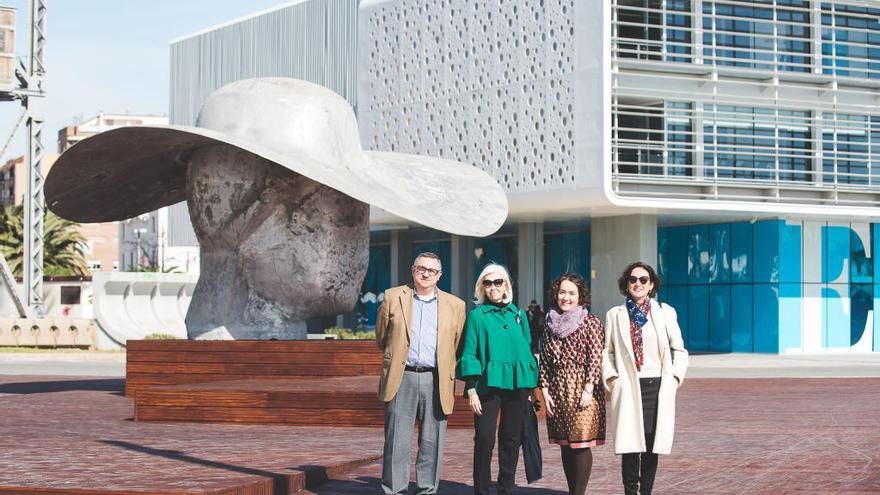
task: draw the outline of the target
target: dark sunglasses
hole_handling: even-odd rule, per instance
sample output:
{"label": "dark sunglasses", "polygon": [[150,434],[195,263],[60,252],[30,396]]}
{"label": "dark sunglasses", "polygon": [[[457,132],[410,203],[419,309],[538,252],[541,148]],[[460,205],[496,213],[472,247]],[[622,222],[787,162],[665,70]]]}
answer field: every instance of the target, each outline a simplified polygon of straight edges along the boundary
{"label": "dark sunglasses", "polygon": [[492,286],[493,285],[496,287],[500,287],[504,285],[504,280],[499,278],[500,279],[491,280],[485,279],[482,281],[482,285],[487,288]]}
{"label": "dark sunglasses", "polygon": [[643,285],[647,284],[649,282],[650,278],[649,276],[643,276],[639,277],[633,276],[632,275],[627,278],[629,284],[634,284],[638,281],[639,282]]}

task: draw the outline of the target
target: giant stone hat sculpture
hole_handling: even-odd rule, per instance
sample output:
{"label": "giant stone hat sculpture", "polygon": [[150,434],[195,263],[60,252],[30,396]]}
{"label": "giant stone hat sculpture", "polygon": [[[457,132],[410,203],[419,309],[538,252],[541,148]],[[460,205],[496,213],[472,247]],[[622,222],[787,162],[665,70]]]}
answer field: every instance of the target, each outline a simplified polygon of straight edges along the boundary
{"label": "giant stone hat sculpture", "polygon": [[81,141],[59,156],[45,182],[47,206],[62,217],[81,222],[119,221],[185,200],[201,247],[201,272],[186,319],[189,338],[284,339],[305,337],[305,319],[349,311],[354,305],[367,267],[369,204],[401,217],[454,235],[485,236],[497,230],[507,217],[507,200],[501,187],[491,176],[468,164],[423,155],[362,151],[354,111],[342,97],[320,85],[284,77],[242,80],[220,88],[204,102],[196,126],[137,126],[113,129]]}

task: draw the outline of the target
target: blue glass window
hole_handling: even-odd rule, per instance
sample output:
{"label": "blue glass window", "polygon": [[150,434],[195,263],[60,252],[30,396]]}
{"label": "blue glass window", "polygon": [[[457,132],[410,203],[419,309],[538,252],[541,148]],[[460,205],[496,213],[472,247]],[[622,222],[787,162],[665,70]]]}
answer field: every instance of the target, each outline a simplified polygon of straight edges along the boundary
{"label": "blue glass window", "polygon": [[642,105],[630,104],[620,104],[615,106],[615,127],[614,132],[615,150],[619,173],[626,174],[688,176],[693,175],[693,141],[692,104],[688,102],[679,102],[667,101],[661,104]]}
{"label": "blue glass window", "polygon": [[880,79],[880,50],[871,48],[880,46],[880,9],[840,4],[822,3],[822,38],[823,42],[822,55],[823,73],[860,78]]}
{"label": "blue glass window", "polygon": [[876,116],[824,113],[822,138],[823,152],[823,181],[827,183],[860,184],[871,184],[878,182],[877,170],[871,166],[871,150],[875,153],[880,151],[880,121]]}
{"label": "blue glass window", "polygon": [[692,50],[691,21],[691,0],[617,0],[617,39],[616,48],[619,58],[633,58],[644,60],[690,63]]}
{"label": "blue glass window", "polygon": [[[577,232],[549,233],[544,235],[544,287],[549,288],[551,282],[560,275],[567,272],[579,273],[590,285],[591,281],[590,256],[590,235],[588,231],[579,231]],[[548,307],[551,301],[546,301]]]}
{"label": "blue glass window", "polygon": [[693,176],[693,141],[692,137],[693,131],[691,116],[692,104],[687,102],[666,102],[667,111],[666,123],[668,156],[667,175],[684,176]]}
{"label": "blue glass window", "polygon": [[794,72],[810,72],[812,61],[810,54],[811,31],[808,2],[776,0],[752,1],[755,5],[742,5],[749,2],[716,2],[707,0],[703,3],[704,49],[704,64]]}
{"label": "blue glass window", "polygon": [[517,256],[518,250],[518,245],[516,237],[504,236],[494,236],[488,238],[476,239],[473,254],[473,280],[475,280],[486,265],[492,263],[496,263],[506,267],[513,280],[517,280],[518,274]]}
{"label": "blue glass window", "polygon": [[804,182],[811,180],[810,168],[811,156],[809,112],[779,109],[774,115],[774,110],[768,108],[722,105],[704,105],[704,142],[705,146],[704,163],[706,175],[727,178],[773,180],[777,178],[777,166],[779,180]]}
{"label": "blue glass window", "polygon": [[381,302],[381,297],[385,290],[391,286],[390,274],[391,250],[390,244],[381,244],[375,243],[378,236],[371,233],[371,244],[369,248],[369,255],[367,271],[365,275],[360,294],[355,310],[358,326],[371,328],[375,325],[377,310]]}

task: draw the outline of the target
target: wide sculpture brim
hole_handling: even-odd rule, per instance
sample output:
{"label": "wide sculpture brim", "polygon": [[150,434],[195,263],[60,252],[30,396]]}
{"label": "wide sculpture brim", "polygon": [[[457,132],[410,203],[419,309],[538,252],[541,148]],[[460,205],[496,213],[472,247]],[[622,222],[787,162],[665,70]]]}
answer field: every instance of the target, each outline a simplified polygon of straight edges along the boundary
{"label": "wide sculpture brim", "polygon": [[410,154],[364,151],[360,163],[325,163],[295,152],[280,153],[260,144],[201,127],[179,126],[133,126],[109,130],[83,140],[64,152],[53,165],[45,181],[44,191],[48,208],[63,218],[84,223],[114,221],[130,218],[186,200],[186,174],[190,156],[198,147],[223,144],[251,153],[339,191],[357,200],[373,205],[399,217],[439,230],[458,235],[483,237],[496,232],[506,219],[508,211],[507,197],[501,187],[491,176],[471,165],[451,160]]}

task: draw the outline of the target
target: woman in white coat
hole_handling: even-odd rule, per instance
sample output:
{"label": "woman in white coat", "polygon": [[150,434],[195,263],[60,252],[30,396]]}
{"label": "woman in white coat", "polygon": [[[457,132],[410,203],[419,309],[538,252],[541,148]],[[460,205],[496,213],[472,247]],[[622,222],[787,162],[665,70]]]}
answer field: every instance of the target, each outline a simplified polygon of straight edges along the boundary
{"label": "woman in white coat", "polygon": [[618,282],[620,292],[626,299],[625,304],[612,308],[606,315],[606,341],[603,353],[603,380],[605,387],[611,394],[611,414],[613,418],[615,454],[622,454],[622,475],[625,495],[648,495],[652,492],[659,454],[670,454],[673,441],[676,391],[683,381],[688,363],[688,354],[684,347],[675,311],[670,305],[658,303],[655,298],[660,286],[660,280],[651,266],[643,262],[635,262],[626,267]]}

